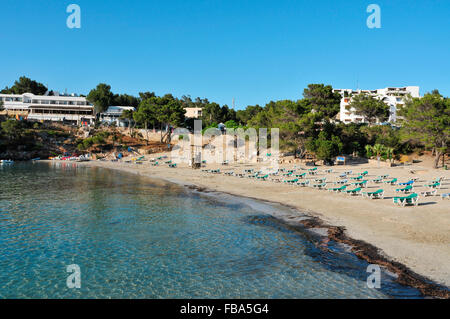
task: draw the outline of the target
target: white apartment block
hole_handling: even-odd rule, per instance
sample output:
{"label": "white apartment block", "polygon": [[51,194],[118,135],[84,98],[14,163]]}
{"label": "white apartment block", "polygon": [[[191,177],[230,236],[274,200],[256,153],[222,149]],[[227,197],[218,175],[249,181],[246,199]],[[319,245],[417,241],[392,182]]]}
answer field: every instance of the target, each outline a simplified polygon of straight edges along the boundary
{"label": "white apartment block", "polygon": [[185,116],[187,118],[200,118],[202,115],[202,108],[200,107],[186,107],[185,110],[186,111]]}
{"label": "white apartment block", "polygon": [[80,97],[73,95],[39,96],[29,93],[25,93],[20,95],[8,94],[0,94],[0,99],[3,103],[3,106],[7,114],[18,114],[25,117],[29,120],[67,122],[77,124],[91,124],[95,121],[94,109],[93,105],[87,101],[85,97]]}
{"label": "white apartment block", "polygon": [[370,90],[336,89],[332,91],[340,93],[342,97],[340,105],[340,109],[339,118],[341,122],[348,123],[365,123],[366,121],[364,117],[356,114],[354,109],[347,110],[347,106],[351,103],[352,96],[364,93],[378,98],[387,104],[390,108],[390,114],[388,122],[395,123],[397,119],[397,108],[402,107],[405,102],[405,96],[410,95],[413,97],[420,97],[419,88],[418,86],[409,86],[405,87],[390,87],[382,89]]}
{"label": "white apartment block", "polygon": [[100,114],[100,120],[105,123],[110,124],[114,124],[120,127],[128,127],[130,123],[129,124],[129,120],[125,119],[121,119],[121,114],[122,116],[123,111],[127,110],[136,111],[135,107],[129,106],[110,106],[105,112],[101,113]]}

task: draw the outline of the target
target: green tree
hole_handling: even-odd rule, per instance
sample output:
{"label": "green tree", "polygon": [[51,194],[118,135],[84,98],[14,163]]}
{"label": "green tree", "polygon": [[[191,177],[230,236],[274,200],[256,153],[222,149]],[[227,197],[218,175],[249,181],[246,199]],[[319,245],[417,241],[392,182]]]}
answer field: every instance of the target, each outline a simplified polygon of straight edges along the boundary
{"label": "green tree", "polygon": [[250,119],[254,118],[259,112],[263,111],[262,107],[258,105],[254,105],[256,106],[249,106],[244,110],[238,110],[236,113],[236,117],[237,121],[243,125],[247,125]]}
{"label": "green tree", "polygon": [[95,105],[94,106],[96,113],[100,113],[105,111],[108,107],[114,104],[114,95],[111,91],[111,86],[104,83],[101,83],[96,86],[96,88],[91,90],[87,97],[87,101],[88,100]]}
{"label": "green tree", "polygon": [[311,109],[317,112],[321,112],[326,119],[330,119],[334,117],[339,113],[340,107],[341,96],[339,93],[333,92],[333,88],[329,85],[319,84],[309,84],[307,88],[305,88],[303,93],[304,97],[309,103],[311,105]]}
{"label": "green tree", "polygon": [[13,141],[19,139],[23,134],[23,129],[22,124],[21,122],[14,119],[9,119],[1,123],[2,133],[7,137],[9,141]]}
{"label": "green tree", "polygon": [[402,123],[403,129],[406,133],[409,139],[416,139],[420,141],[427,147],[434,149],[435,153],[435,157],[434,168],[438,167],[440,157],[444,155],[449,148],[450,140],[450,102],[449,98],[445,98],[437,92],[433,92],[425,95],[421,98],[409,98],[404,107],[399,110],[399,115],[403,117]]}
{"label": "green tree", "polygon": [[117,95],[116,93],[113,98],[112,105],[117,106],[131,106],[137,108],[140,102],[140,99],[134,96],[132,96],[127,94],[123,94]]}
{"label": "green tree", "polygon": [[37,95],[44,95],[47,91],[47,87],[43,84],[30,79],[24,76],[23,76],[19,78],[19,80],[14,82],[14,85],[10,88],[6,87],[5,89],[0,92],[3,94],[18,94],[31,93]]}
{"label": "green tree", "polygon": [[361,93],[353,97],[349,105],[346,106],[347,110],[354,108],[355,114],[359,115],[364,116],[367,121],[371,124],[373,124],[377,121],[382,122],[386,121],[389,117],[390,112],[387,104],[377,98],[367,94]]}
{"label": "green tree", "polygon": [[129,132],[130,130],[130,135],[132,135],[132,131],[135,123],[134,120],[134,115],[133,117],[134,111],[132,110],[126,110],[128,109],[124,110],[123,111],[120,117],[120,118],[124,120],[127,120],[128,124]]}
{"label": "green tree", "polygon": [[146,142],[148,146],[148,129],[150,124],[155,125],[157,121],[157,105],[153,104],[152,105],[148,99],[143,101],[142,101],[137,111],[133,113],[133,118],[136,123],[143,125],[146,131]]}
{"label": "green tree", "polygon": [[336,135],[328,136],[323,130],[316,139],[310,139],[309,144],[308,142],[308,147],[311,151],[315,153],[316,157],[320,160],[328,161],[328,162],[332,160],[332,158],[338,155],[342,152],[343,145],[340,139]]}

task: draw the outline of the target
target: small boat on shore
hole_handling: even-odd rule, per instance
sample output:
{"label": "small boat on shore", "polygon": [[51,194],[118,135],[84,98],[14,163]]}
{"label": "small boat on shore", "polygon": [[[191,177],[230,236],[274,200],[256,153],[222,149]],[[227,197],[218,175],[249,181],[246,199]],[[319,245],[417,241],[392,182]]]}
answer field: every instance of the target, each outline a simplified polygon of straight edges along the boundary
{"label": "small boat on shore", "polygon": [[5,165],[14,164],[14,161],[12,160],[2,160],[1,159],[0,164]]}

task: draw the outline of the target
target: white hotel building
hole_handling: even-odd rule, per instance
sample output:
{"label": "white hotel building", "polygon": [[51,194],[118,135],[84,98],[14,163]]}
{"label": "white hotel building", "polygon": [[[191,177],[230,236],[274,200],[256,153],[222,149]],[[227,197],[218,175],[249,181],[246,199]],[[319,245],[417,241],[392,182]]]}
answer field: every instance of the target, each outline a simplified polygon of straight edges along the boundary
{"label": "white hotel building", "polygon": [[335,89],[334,92],[340,93],[342,97],[340,105],[339,121],[346,123],[366,123],[365,119],[363,116],[355,114],[355,110],[353,108],[349,110],[347,108],[351,101],[352,96],[364,93],[378,98],[387,104],[390,108],[390,115],[388,121],[392,123],[395,123],[397,119],[397,108],[403,106],[405,102],[405,96],[410,95],[413,97],[420,97],[419,88],[418,86],[408,86],[406,87],[390,87],[382,89],[372,90],[363,90],[341,89]]}
{"label": "white hotel building", "polygon": [[77,124],[85,123],[86,124],[92,124],[95,119],[93,104],[87,101],[85,97],[81,97],[74,95],[60,95],[50,96],[46,95],[42,96],[38,96],[30,93],[25,93],[20,95],[8,94],[0,94],[0,100],[3,102],[3,106],[7,114],[17,114],[30,120],[43,121],[53,121]]}

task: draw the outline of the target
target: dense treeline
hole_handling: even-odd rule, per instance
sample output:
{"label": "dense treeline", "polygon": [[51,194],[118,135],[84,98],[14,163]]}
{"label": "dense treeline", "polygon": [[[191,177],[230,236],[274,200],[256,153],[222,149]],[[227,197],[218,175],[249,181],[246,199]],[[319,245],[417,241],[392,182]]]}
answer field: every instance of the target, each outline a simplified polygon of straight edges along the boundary
{"label": "dense treeline", "polygon": [[[329,85],[319,84],[310,84],[303,92],[303,98],[298,100],[288,100],[272,101],[263,106],[255,105],[236,111],[226,105],[221,106],[217,103],[201,98],[191,99],[190,95],[177,98],[170,94],[158,96],[153,92],[141,92],[137,97],[126,94],[114,94],[109,85],[102,83],[88,93],[87,99],[94,104],[96,113],[104,112],[110,105],[135,106],[136,111],[125,111],[122,116],[132,122],[132,126],[147,129],[156,128],[161,130],[161,142],[171,142],[171,127],[183,126],[192,129],[194,120],[185,118],[185,107],[202,107],[202,127],[216,127],[220,123],[224,123],[229,128],[243,127],[264,128],[280,128],[280,147],[285,151],[291,152],[302,158],[307,152],[322,160],[327,161],[340,154],[352,154],[360,156],[379,156],[385,159],[399,158],[400,154],[406,154],[416,150],[431,149],[435,155],[435,167],[449,150],[450,138],[450,99],[443,96],[436,90],[420,98],[408,98],[405,105],[397,112],[401,117],[396,126],[375,124],[388,120],[389,108],[386,104],[374,97],[362,94],[353,97],[350,106],[356,109],[356,113],[365,117],[369,124],[345,124],[335,119],[339,112],[341,96]],[[48,90],[44,85],[22,76],[11,88],[5,88],[2,93],[21,94],[27,92],[43,94]]]}

